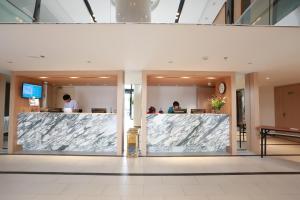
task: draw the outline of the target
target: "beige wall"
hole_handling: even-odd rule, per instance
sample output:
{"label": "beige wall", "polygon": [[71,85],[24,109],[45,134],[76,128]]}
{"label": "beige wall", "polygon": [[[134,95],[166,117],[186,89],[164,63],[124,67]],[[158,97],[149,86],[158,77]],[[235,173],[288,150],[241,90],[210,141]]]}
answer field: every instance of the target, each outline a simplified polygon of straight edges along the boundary
{"label": "beige wall", "polygon": [[215,87],[197,87],[197,108],[200,109],[206,109],[206,112],[212,112],[211,106],[209,100],[215,93]]}
{"label": "beige wall", "polygon": [[[225,77],[227,78],[220,79],[217,81],[215,91],[215,95],[222,97],[226,97],[226,103],[224,107],[223,107],[221,111],[222,113],[231,114],[232,109],[231,105],[232,101],[231,102],[232,98],[232,93],[231,88],[232,90],[231,83],[231,78],[229,77]],[[224,82],[226,85],[226,90],[225,94],[220,94],[219,92],[218,85],[222,82]]]}
{"label": "beige wall", "polygon": [[234,0],[234,22],[238,22],[237,21],[240,17],[242,13],[241,14],[242,8],[242,0]]}
{"label": "beige wall", "polygon": [[260,117],[260,124],[262,125],[271,126],[275,126],[275,106],[274,87],[272,86],[265,86],[259,88],[259,99]]}
{"label": "beige wall", "polygon": [[41,81],[35,79],[19,76],[18,76],[14,73],[12,73],[10,95],[10,118],[9,128],[8,149],[8,153],[11,154],[17,151],[17,117],[18,113],[22,112],[26,112],[30,111],[30,109],[28,99],[25,99],[21,98],[21,91],[22,83],[25,82],[35,84],[41,84]]}
{"label": "beige wall", "polygon": [[214,24],[224,24],[226,23],[225,20],[226,22],[225,15],[226,17],[225,12],[226,14],[225,8],[225,3],[219,12],[213,23]]}

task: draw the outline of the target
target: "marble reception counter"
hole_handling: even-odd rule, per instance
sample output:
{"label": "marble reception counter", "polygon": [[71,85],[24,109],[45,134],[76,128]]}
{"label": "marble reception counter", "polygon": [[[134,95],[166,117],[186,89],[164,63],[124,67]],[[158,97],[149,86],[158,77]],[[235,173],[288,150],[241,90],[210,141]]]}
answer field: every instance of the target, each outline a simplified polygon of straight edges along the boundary
{"label": "marble reception counter", "polygon": [[229,115],[223,114],[147,114],[147,149],[148,153],[191,153],[214,152],[226,152],[226,150],[229,145],[230,122]]}
{"label": "marble reception counter", "polygon": [[117,119],[116,114],[84,113],[74,113],[70,114],[60,113],[20,113],[18,116],[18,123],[17,128],[18,142],[22,147],[24,151],[37,151],[80,152],[116,153],[117,149]]}

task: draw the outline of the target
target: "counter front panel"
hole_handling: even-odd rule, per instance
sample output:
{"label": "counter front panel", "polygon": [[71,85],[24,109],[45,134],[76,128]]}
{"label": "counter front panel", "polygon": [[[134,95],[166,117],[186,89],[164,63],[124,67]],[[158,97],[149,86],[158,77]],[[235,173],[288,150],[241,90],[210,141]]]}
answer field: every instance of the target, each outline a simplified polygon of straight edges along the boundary
{"label": "counter front panel", "polygon": [[229,145],[229,136],[230,130],[229,115],[221,114],[147,114],[147,149],[148,153],[187,153],[216,152],[226,152],[227,148]]}
{"label": "counter front panel", "polygon": [[18,116],[18,124],[17,128],[18,140],[18,144],[22,145],[23,150],[28,151],[47,151],[90,152],[116,153],[117,149],[117,144],[116,140],[117,132],[117,119],[116,114],[102,114],[80,113],[64,114],[66,113],[20,113]]}

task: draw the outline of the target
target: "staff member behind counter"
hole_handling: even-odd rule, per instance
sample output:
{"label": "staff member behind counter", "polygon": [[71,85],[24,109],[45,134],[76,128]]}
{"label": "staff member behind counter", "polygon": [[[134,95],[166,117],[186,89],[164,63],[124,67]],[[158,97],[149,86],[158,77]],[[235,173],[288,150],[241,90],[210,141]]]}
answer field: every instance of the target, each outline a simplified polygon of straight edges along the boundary
{"label": "staff member behind counter", "polygon": [[65,101],[64,108],[64,112],[66,112],[79,111],[79,107],[77,102],[76,100],[72,100],[70,95],[69,94],[65,94],[63,97],[64,103]]}
{"label": "staff member behind counter", "polygon": [[174,110],[179,110],[180,108],[181,110],[180,105],[178,101],[174,101],[173,104],[174,105],[168,108],[168,113],[174,113]]}

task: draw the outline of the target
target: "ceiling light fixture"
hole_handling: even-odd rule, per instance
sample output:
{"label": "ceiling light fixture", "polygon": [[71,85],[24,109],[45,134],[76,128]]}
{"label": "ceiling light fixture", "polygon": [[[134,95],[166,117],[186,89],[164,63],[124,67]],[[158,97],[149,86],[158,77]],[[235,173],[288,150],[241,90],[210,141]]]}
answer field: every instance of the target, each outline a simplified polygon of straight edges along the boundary
{"label": "ceiling light fixture", "polygon": [[107,79],[111,77],[106,76],[102,76],[98,78],[104,79]]}
{"label": "ceiling light fixture", "polygon": [[8,61],[9,64],[12,64],[14,62],[12,61]]}
{"label": "ceiling light fixture", "polygon": [[49,77],[44,76],[42,76],[38,78],[42,79],[47,79]]}
{"label": "ceiling light fixture", "polygon": [[208,61],[208,57],[206,56],[202,57],[202,59],[206,61],[207,59]]}
{"label": "ceiling light fixture", "polygon": [[271,78],[270,77],[266,77],[266,80],[270,80]]}
{"label": "ceiling light fixture", "polygon": [[71,79],[78,79],[80,77],[68,77]]}
{"label": "ceiling light fixture", "polygon": [[183,79],[189,79],[191,77],[183,76],[185,77],[180,77]]}
{"label": "ceiling light fixture", "polygon": [[250,65],[254,64],[252,62],[248,62],[249,66]]}
{"label": "ceiling light fixture", "polygon": [[156,76],[156,78],[161,79],[165,77],[162,76]]}
{"label": "ceiling light fixture", "polygon": [[226,57],[225,55],[224,60],[226,60],[227,62],[228,58],[227,55]]}
{"label": "ceiling light fixture", "polygon": [[167,62],[170,64],[172,64],[174,62],[170,60],[170,61]]}
{"label": "ceiling light fixture", "polygon": [[217,78],[215,77],[208,77],[205,79],[211,80],[215,80]]}

